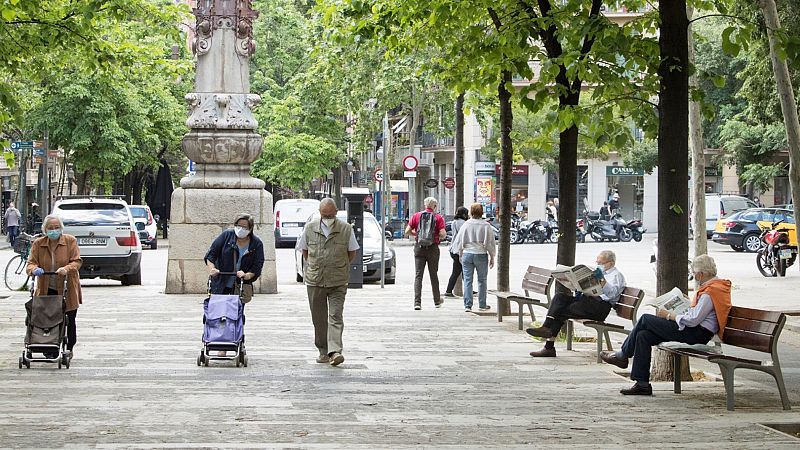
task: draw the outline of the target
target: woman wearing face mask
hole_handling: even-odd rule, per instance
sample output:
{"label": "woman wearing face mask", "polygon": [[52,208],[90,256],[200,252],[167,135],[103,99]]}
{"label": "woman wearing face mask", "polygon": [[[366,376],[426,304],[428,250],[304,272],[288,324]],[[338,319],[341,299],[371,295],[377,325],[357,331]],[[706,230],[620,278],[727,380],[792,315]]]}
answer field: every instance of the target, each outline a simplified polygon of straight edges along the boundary
{"label": "woman wearing face mask", "polygon": [[[254,222],[252,217],[247,214],[241,214],[235,219],[233,228],[223,231],[213,242],[204,259],[211,275],[211,294],[234,294],[238,278],[251,285],[260,276],[264,262],[263,242],[253,234]],[[236,277],[230,276],[219,276],[219,272],[236,272]]]}
{"label": "woman wearing face mask", "polygon": [[[79,272],[82,262],[76,238],[63,232],[63,223],[59,217],[54,215],[47,215],[43,221],[42,226],[42,232],[46,235],[33,241],[26,269],[28,274],[37,277],[34,295],[62,295],[65,288],[65,278],[67,291],[65,297],[67,321],[67,355],[71,359],[76,341],[76,318],[77,310],[82,301],[82,296]],[[45,272],[56,272],[57,275],[44,275]]]}

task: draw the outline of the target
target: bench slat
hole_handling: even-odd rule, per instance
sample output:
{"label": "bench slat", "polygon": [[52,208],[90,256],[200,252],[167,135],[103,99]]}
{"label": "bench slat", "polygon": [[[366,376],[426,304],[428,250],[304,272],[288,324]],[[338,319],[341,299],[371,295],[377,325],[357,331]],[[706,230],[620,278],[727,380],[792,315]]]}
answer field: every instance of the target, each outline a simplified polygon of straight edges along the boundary
{"label": "bench slat", "polygon": [[733,329],[726,327],[724,332],[722,341],[726,344],[763,352],[767,353],[771,353],[774,336]]}
{"label": "bench slat", "polygon": [[728,329],[733,329],[769,335],[773,334],[777,325],[776,323],[772,322],[757,320],[751,320],[739,317],[729,317],[729,318],[726,324],[726,334]]}
{"label": "bench slat", "polygon": [[777,311],[770,311],[741,307],[737,306],[733,306],[730,311],[728,317],[730,318],[743,318],[751,320],[757,320],[778,323],[781,319],[782,313]]}

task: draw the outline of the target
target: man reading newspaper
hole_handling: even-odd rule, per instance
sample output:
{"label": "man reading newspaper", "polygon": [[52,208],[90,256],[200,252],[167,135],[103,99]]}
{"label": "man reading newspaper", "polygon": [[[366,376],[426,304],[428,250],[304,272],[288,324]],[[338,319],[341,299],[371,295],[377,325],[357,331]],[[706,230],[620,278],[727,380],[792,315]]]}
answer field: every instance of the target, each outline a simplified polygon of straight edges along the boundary
{"label": "man reading newspaper", "polygon": [[573,295],[557,293],[553,298],[543,325],[537,328],[529,328],[525,331],[532,336],[542,337],[547,339],[543,350],[530,352],[531,357],[556,357],[556,352],[553,339],[558,333],[567,319],[573,318],[578,319],[605,320],[611,309],[616,303],[625,287],[625,278],[615,266],[616,257],[614,251],[605,250],[600,252],[596,259],[597,268],[602,275],[601,279],[590,280],[593,276],[587,276],[584,272],[585,267],[575,267],[568,271],[556,271],[553,275],[558,281],[574,291]]}
{"label": "man reading newspaper", "polygon": [[692,267],[696,288],[695,300],[685,305],[682,293],[678,290],[674,295],[667,294],[656,299],[653,303],[656,308],[656,315],[646,314],[641,316],[618,352],[604,351],[600,354],[602,361],[624,369],[628,367],[629,359],[633,358],[630,378],[636,383],[630,388],[619,390],[622,395],[652,395],[652,387],[649,381],[652,347],[663,342],[673,341],[692,345],[697,344],[705,344],[716,334],[722,337],[731,307],[731,281],[717,277],[717,269],[714,261],[709,255],[700,255],[693,260]]}

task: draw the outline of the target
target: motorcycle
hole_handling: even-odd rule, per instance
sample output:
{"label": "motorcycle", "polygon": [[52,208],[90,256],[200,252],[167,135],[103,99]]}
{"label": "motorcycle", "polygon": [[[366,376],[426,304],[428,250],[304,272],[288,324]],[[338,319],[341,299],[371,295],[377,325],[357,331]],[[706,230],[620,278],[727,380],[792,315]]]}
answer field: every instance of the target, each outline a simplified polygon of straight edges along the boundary
{"label": "motorcycle", "polygon": [[785,277],[786,269],[794,264],[798,251],[797,247],[790,244],[787,228],[777,228],[783,221],[772,223],[770,229],[764,228],[760,236],[762,243],[762,247],[757,251],[756,263],[760,273],[766,277]]}
{"label": "motorcycle", "polygon": [[611,241],[618,240],[621,242],[628,242],[634,237],[631,229],[627,227],[627,222],[623,219],[619,213],[614,214],[611,220],[606,221],[599,219],[599,212],[593,211],[584,211],[584,218],[586,225],[587,233],[591,236],[593,240],[601,242],[605,240]]}
{"label": "motorcycle", "polygon": [[[584,219],[576,219],[576,243],[580,243],[585,242],[585,234],[583,230],[584,224]],[[557,222],[551,223],[552,229],[550,241],[556,243],[560,236],[559,230]]]}
{"label": "motorcycle", "polygon": [[641,220],[635,219],[627,222],[626,227],[631,230],[632,235],[632,239],[636,242],[640,242],[642,240],[643,234],[647,230],[643,226]]}

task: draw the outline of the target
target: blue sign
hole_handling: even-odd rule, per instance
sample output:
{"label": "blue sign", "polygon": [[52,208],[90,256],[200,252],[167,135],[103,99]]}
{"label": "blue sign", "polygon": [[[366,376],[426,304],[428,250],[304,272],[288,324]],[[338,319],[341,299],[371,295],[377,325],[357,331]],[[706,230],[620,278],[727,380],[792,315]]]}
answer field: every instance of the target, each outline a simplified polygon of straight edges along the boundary
{"label": "blue sign", "polygon": [[11,143],[11,148],[14,152],[15,151],[22,149],[30,149],[34,147],[34,142],[32,141],[14,141],[12,142]]}
{"label": "blue sign", "polygon": [[194,161],[190,160],[189,159],[189,164],[188,171],[187,171],[189,176],[195,176],[196,174]]}

